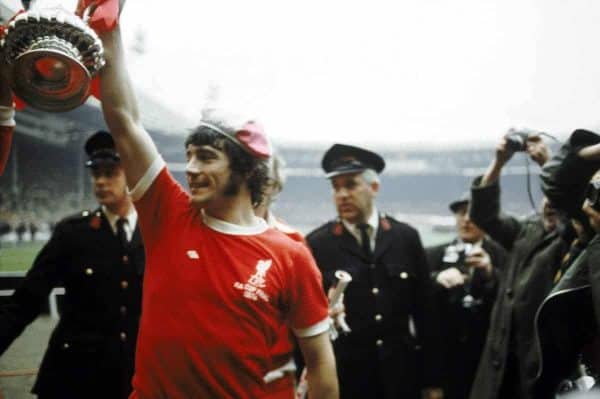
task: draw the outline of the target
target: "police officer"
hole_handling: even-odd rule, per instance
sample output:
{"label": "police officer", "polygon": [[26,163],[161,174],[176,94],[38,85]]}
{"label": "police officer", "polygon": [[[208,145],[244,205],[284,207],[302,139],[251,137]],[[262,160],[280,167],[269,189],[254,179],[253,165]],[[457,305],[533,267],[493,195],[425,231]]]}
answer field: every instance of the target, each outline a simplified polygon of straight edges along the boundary
{"label": "police officer", "polygon": [[435,355],[428,343],[433,343],[435,314],[432,303],[428,266],[418,232],[410,226],[378,212],[374,202],[380,186],[378,174],[385,168],[385,162],[381,156],[373,152],[350,145],[336,144],[325,153],[321,164],[333,188],[333,195],[339,218],[320,226],[306,237],[323,275],[326,290],[333,284],[335,270],[346,270],[353,278],[345,293],[346,320],[352,330],[350,334],[340,336],[334,343],[342,399],[357,398],[419,398],[422,386],[428,387],[428,395],[440,394],[435,371],[438,361],[423,362],[422,353],[426,353],[426,359],[433,359]]}
{"label": "police officer", "polygon": [[89,158],[86,165],[91,171],[94,193],[100,205],[96,210],[83,212],[66,218],[58,223],[51,238],[38,255],[20,287],[13,294],[8,304],[0,309],[0,354],[4,352],[16,337],[39,315],[53,287],[62,285],[65,289],[64,304],[59,322],[52,334],[33,391],[40,399],[127,398],[131,390],[135,346],[141,307],[142,276],[144,267],[144,253],[137,224],[137,215],[128,194],[123,170],[111,136],[101,130],[86,141],[85,150]]}
{"label": "police officer", "polygon": [[455,218],[457,237],[451,241],[426,249],[432,276],[436,299],[444,332],[440,346],[444,352],[445,365],[444,382],[444,399],[463,399],[468,397],[484,344],[489,324],[490,316],[506,254],[505,250],[499,245],[485,236],[484,232],[471,221],[468,215],[470,197],[469,193],[465,193],[458,199],[450,203],[449,207]]}

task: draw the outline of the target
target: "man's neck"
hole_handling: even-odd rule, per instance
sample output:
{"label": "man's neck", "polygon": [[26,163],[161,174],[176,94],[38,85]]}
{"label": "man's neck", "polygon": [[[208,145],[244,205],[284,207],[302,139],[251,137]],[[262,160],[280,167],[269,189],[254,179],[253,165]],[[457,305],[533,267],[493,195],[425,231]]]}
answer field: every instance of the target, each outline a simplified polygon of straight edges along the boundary
{"label": "man's neck", "polygon": [[214,203],[204,208],[204,212],[209,216],[230,223],[242,226],[251,226],[256,224],[256,216],[249,197],[237,195],[238,196],[224,197]]}
{"label": "man's neck", "polygon": [[121,217],[126,217],[130,212],[133,206],[132,202],[130,201],[123,201],[123,202],[116,204],[111,204],[110,206],[106,205],[105,208],[112,213]]}

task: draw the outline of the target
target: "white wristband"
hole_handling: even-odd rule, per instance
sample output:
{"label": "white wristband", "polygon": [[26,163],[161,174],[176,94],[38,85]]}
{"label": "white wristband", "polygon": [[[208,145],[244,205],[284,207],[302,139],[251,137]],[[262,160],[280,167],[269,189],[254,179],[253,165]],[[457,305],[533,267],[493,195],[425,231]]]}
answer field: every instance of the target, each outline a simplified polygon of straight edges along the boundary
{"label": "white wristband", "polygon": [[14,107],[2,106],[0,106],[0,126],[10,127],[14,127],[16,124],[14,119],[15,113]]}

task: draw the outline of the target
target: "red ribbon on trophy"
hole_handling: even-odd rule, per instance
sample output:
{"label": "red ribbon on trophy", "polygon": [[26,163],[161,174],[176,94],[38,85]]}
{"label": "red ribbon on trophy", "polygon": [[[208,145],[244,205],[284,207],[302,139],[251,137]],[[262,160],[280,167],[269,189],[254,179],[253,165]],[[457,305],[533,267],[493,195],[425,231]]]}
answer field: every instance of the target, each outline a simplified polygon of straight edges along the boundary
{"label": "red ribbon on trophy", "polygon": [[15,97],[16,109],[22,109],[25,104],[45,111],[56,112],[68,111],[82,104],[90,94],[99,98],[98,72],[104,65],[103,47],[97,33],[109,31],[117,26],[121,5],[119,0],[79,0],[75,13],[55,5],[45,6],[44,0],[35,2],[34,10],[18,11],[2,29],[3,39],[3,49],[9,69],[10,81]]}
{"label": "red ribbon on trophy", "polygon": [[119,0],[79,0],[75,13],[84,20],[87,13],[89,17],[87,24],[98,33],[112,31],[117,26],[119,14],[120,13]]}

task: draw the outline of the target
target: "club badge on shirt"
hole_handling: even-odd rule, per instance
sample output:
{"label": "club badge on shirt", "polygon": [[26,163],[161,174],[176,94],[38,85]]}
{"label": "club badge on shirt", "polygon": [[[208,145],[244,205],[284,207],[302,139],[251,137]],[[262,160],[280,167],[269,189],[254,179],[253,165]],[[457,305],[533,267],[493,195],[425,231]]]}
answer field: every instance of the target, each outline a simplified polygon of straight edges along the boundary
{"label": "club badge on shirt", "polygon": [[263,290],[266,286],[266,274],[272,264],[272,259],[266,260],[258,260],[256,267],[256,273],[251,276],[246,283],[236,282],[234,284],[234,288],[243,291],[243,296],[256,302],[259,298],[266,302],[269,302],[269,297]]}

